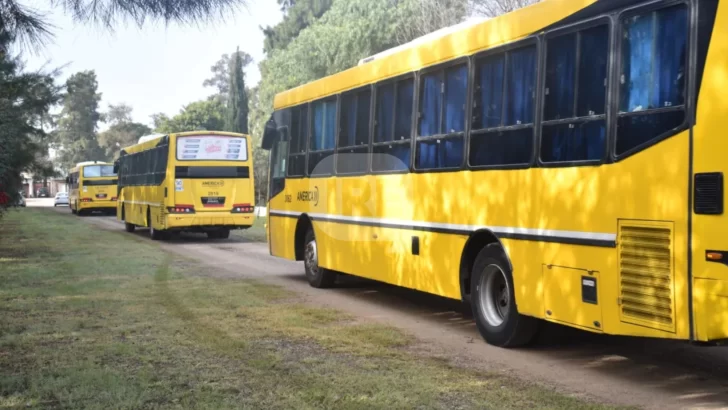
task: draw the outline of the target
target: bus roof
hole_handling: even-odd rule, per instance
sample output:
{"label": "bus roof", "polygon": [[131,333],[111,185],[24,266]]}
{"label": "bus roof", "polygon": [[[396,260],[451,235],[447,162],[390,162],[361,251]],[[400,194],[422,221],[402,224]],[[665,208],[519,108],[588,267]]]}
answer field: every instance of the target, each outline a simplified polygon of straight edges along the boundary
{"label": "bus roof", "polygon": [[123,155],[146,150],[155,147],[159,143],[159,139],[166,137],[172,138],[182,136],[207,135],[233,136],[238,137],[244,137],[249,138],[249,135],[245,134],[222,131],[217,131],[198,130],[194,131],[189,131],[165,134],[152,134],[140,137],[136,144],[125,147],[123,147],[121,151]]}
{"label": "bus roof", "polygon": [[274,100],[274,110],[292,106],[418,70],[426,67],[522,39],[539,32],[545,28],[568,17],[600,0],[546,0],[488,20],[468,22],[448,28],[363,60],[357,66],[277,94]]}

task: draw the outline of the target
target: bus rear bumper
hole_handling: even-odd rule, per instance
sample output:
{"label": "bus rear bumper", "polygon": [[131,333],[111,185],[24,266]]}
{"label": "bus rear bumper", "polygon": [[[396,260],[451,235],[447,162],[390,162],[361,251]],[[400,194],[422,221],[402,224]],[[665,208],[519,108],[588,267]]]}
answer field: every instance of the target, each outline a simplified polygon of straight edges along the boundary
{"label": "bus rear bumper", "polygon": [[220,228],[237,229],[246,229],[253,225],[254,219],[254,215],[250,214],[202,214],[180,215],[172,214],[166,216],[166,229],[171,230],[204,231],[210,229]]}
{"label": "bus rear bumper", "polygon": [[117,208],[117,201],[94,201],[92,202],[78,202],[78,209],[84,211],[95,211],[116,212]]}

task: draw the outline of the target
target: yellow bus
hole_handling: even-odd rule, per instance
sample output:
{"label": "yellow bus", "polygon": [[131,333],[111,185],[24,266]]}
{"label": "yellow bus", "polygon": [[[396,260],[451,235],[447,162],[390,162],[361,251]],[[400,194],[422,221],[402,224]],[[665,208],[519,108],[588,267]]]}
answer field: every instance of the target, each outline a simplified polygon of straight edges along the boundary
{"label": "yellow bus", "polygon": [[114,213],[116,210],[116,194],[117,176],[114,170],[113,164],[104,162],[94,161],[79,162],[74,168],[70,170],[69,175],[66,180],[69,191],[69,207],[72,213],[81,216],[96,211],[108,213]]}
{"label": "yellow bus", "polygon": [[709,342],[728,340],[728,215],[724,214],[723,173],[727,171],[724,131],[728,108],[725,90],[728,65],[728,2],[715,0],[546,0],[515,12],[437,35],[366,60],[353,68],[276,95],[262,145],[271,151],[268,234],[271,255],[303,261],[309,282],[316,287],[332,286],[339,271],[466,302],[471,306],[478,329],[488,343],[505,347],[530,343],[544,320],[598,333]]}
{"label": "yellow bus", "polygon": [[119,174],[117,213],[118,220],[123,221],[128,232],[133,232],[136,227],[148,227],[152,240],[158,240],[183,231],[206,233],[209,238],[227,239],[232,229],[247,229],[254,223],[254,181],[253,164],[247,135],[213,131],[195,131],[164,135],[159,134],[141,137],[138,144],[123,149],[115,165]]}

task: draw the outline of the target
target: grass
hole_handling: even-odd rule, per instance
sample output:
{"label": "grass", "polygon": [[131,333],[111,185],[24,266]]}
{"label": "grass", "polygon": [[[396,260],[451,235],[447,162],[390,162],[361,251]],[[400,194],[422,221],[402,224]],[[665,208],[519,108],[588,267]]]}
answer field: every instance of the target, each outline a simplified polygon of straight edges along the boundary
{"label": "grass", "polygon": [[29,208],[6,215],[0,225],[0,409],[13,408],[246,408],[427,409],[608,408],[539,387],[491,374],[457,368],[442,360],[415,357],[412,338],[392,327],[360,322],[339,312],[301,304],[290,291],[249,280],[212,279],[193,275],[205,267],[165,254],[154,243],[138,237],[100,230],[73,217]]}
{"label": "grass", "polygon": [[252,242],[267,242],[267,237],[265,225],[267,222],[267,216],[257,216],[252,226],[245,230],[235,230],[231,231],[232,237],[239,237]]}

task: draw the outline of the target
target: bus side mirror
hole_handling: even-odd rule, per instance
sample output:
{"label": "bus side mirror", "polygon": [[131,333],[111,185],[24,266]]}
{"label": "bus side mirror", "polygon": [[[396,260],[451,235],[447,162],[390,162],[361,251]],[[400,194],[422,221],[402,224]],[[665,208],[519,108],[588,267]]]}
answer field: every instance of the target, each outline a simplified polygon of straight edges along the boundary
{"label": "bus side mirror", "polygon": [[267,122],[265,126],[262,140],[261,147],[266,150],[271,150],[275,142],[277,142],[279,134],[276,124],[272,116]]}
{"label": "bus side mirror", "polygon": [[65,180],[66,184],[70,184],[70,177],[66,177]]}
{"label": "bus side mirror", "polygon": [[119,166],[119,164],[117,160],[115,163],[114,161],[113,172],[114,174],[118,174]]}

